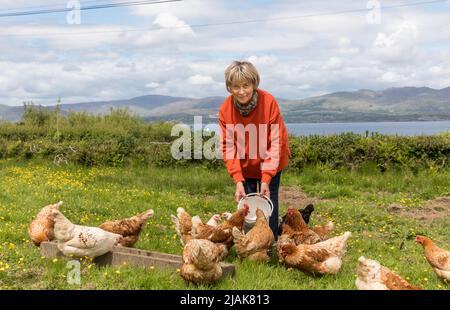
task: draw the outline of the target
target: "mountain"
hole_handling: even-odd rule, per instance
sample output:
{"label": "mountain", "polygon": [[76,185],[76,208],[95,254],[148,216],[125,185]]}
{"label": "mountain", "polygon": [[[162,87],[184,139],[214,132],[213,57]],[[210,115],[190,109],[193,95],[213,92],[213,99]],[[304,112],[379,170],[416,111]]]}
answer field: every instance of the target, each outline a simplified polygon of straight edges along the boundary
{"label": "mountain", "polygon": [[300,100],[292,100],[281,103],[281,109],[287,122],[301,122],[302,119],[309,122],[328,122],[377,121],[403,121],[426,120],[450,120],[450,87],[438,90],[425,87],[403,87],[401,88],[392,88],[381,91],[364,90],[360,90],[353,92],[337,92],[321,96],[308,98]]}
{"label": "mountain", "polygon": [[[290,123],[313,122],[345,122],[368,121],[404,121],[427,120],[450,120],[450,87],[438,90],[425,87],[402,87],[376,91],[364,89],[351,92],[344,91],[298,100],[277,99],[285,121]],[[125,107],[149,121],[166,120],[177,120],[191,123],[195,115],[203,115],[203,122],[217,122],[217,112],[225,97],[210,97],[198,99],[157,95],[147,95],[124,100],[105,101],[70,104],[61,104],[61,111],[65,114],[71,111],[83,111],[95,114],[101,114],[108,113],[111,108]],[[6,120],[17,121],[21,119],[23,107],[15,107],[0,105],[0,120]]]}

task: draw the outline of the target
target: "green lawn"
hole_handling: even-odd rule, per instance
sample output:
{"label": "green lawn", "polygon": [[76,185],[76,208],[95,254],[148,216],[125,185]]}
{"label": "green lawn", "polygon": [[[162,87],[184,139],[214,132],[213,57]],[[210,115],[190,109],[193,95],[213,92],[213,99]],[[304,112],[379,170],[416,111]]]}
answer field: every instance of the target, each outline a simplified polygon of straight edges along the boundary
{"label": "green lawn", "polygon": [[[30,221],[43,206],[63,200],[62,210],[69,219],[78,224],[95,226],[108,219],[127,217],[152,207],[156,214],[149,222],[136,247],[181,255],[182,248],[170,220],[170,214],[174,214],[177,207],[182,206],[192,214],[200,214],[204,220],[213,214],[235,209],[233,185],[225,170],[208,170],[202,167],[170,168],[127,167],[123,168],[100,167],[60,166],[44,162],[17,162],[0,160],[0,289],[182,289],[189,288],[211,289],[203,286],[187,286],[178,273],[170,270],[146,269],[129,266],[99,268],[88,261],[82,261],[81,285],[69,285],[66,280],[67,270],[65,260],[52,260],[41,257],[39,250],[28,240],[27,227]],[[219,289],[356,289],[354,284],[357,260],[360,255],[375,259],[397,272],[412,283],[428,289],[449,289],[450,285],[439,281],[424,258],[422,248],[414,243],[415,234],[423,234],[435,239],[440,246],[450,250],[449,216],[441,206],[434,211],[448,216],[438,216],[433,220],[408,217],[408,213],[428,213],[423,207],[427,201],[444,196],[450,197],[450,171],[427,170],[414,174],[407,172],[387,172],[382,174],[369,167],[358,172],[336,171],[323,167],[305,168],[301,173],[287,172],[282,176],[281,214],[289,206],[302,207],[304,199],[314,199],[316,208],[311,223],[318,224],[330,219],[336,223],[336,235],[348,230],[352,232],[342,270],[335,276],[313,277],[279,265],[275,257],[269,264],[238,261],[233,250],[226,260],[236,264],[236,277],[224,279],[212,288]],[[404,206],[404,214],[390,213],[388,206],[394,203]]]}

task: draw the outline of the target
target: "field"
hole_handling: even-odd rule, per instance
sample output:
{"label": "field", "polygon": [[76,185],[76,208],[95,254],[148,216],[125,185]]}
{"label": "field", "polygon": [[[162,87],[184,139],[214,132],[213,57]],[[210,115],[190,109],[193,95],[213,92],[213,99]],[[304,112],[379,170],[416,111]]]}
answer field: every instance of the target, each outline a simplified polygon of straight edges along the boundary
{"label": "field", "polygon": [[[75,223],[95,226],[106,220],[127,217],[150,208],[154,209],[155,215],[149,222],[136,247],[170,253],[181,254],[182,248],[170,219],[176,208],[182,206],[192,214],[200,214],[204,220],[214,213],[233,210],[235,206],[233,199],[234,187],[225,169],[209,169],[199,166],[164,168],[136,166],[124,167],[107,167],[97,166],[90,168],[72,164],[59,166],[47,161],[18,161],[9,159],[0,161],[0,289],[211,289],[211,286],[188,286],[177,272],[152,268],[146,269],[125,265],[118,267],[99,268],[86,259],[81,261],[81,285],[68,285],[66,261],[41,257],[39,250],[29,240],[26,227],[42,206],[64,200],[62,212]],[[449,289],[450,285],[439,281],[423,256],[422,248],[414,243],[415,234],[424,234],[434,239],[439,246],[450,250],[450,199],[441,197],[450,197],[450,170],[423,169],[415,173],[404,170],[390,170],[383,173],[370,165],[355,172],[344,169],[334,170],[324,165],[306,166],[301,172],[286,171],[282,177],[280,195],[281,215],[288,206],[303,207],[306,202],[312,201],[317,209],[311,218],[314,225],[331,219],[336,225],[335,234],[352,231],[342,270],[335,276],[313,277],[279,265],[275,256],[269,264],[261,264],[238,260],[233,250],[226,261],[236,264],[236,277],[224,279],[212,288],[217,289],[355,289],[355,273],[358,257],[362,255],[378,260],[414,284],[430,289]]]}

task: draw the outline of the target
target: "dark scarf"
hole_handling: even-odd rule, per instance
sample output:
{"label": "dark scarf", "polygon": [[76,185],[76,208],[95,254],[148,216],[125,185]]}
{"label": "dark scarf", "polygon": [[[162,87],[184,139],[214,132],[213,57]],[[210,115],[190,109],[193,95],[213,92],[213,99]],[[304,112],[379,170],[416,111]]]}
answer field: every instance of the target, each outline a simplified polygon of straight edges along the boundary
{"label": "dark scarf", "polygon": [[258,100],[258,94],[256,90],[255,90],[249,103],[245,105],[243,105],[240,103],[233,97],[233,102],[234,106],[239,112],[242,116],[247,116],[256,108]]}

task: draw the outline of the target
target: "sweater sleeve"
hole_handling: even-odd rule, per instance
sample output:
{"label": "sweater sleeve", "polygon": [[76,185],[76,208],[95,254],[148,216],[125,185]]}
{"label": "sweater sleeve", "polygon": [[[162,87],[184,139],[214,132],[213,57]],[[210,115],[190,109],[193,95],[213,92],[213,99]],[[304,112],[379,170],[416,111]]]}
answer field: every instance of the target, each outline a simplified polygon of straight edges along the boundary
{"label": "sweater sleeve", "polygon": [[265,183],[270,184],[271,179],[277,174],[280,163],[281,153],[283,140],[285,128],[281,116],[277,102],[273,99],[271,103],[270,115],[267,133],[267,139],[268,139],[266,156],[261,165],[261,169],[262,177],[261,182]]}
{"label": "sweater sleeve", "polygon": [[229,174],[233,179],[234,183],[237,183],[241,181],[245,181],[243,176],[239,157],[238,159],[234,135],[234,129],[232,125],[227,129],[226,123],[223,117],[222,113],[219,113],[220,139],[221,143],[223,159],[225,163],[227,170]]}

